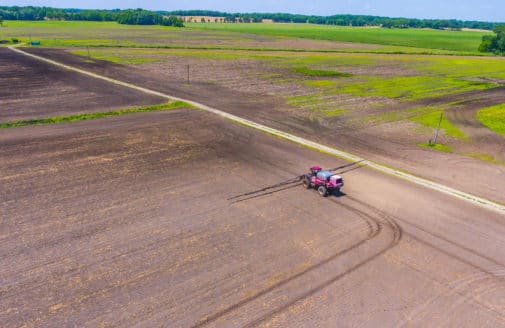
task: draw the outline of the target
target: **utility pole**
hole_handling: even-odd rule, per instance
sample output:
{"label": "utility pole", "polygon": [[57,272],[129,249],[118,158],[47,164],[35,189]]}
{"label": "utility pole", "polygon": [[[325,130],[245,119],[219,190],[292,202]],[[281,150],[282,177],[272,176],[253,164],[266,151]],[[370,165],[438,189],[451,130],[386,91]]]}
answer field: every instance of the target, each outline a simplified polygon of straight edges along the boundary
{"label": "utility pole", "polygon": [[88,59],[91,59],[89,48],[89,46],[87,46],[87,49]]}
{"label": "utility pole", "polygon": [[440,117],[437,128],[435,134],[435,136],[433,142],[430,140],[430,145],[436,145],[440,129],[441,124],[443,117],[443,112],[442,114],[441,112]]}
{"label": "utility pole", "polygon": [[188,63],[187,68],[187,83],[189,86],[190,82],[190,66]]}

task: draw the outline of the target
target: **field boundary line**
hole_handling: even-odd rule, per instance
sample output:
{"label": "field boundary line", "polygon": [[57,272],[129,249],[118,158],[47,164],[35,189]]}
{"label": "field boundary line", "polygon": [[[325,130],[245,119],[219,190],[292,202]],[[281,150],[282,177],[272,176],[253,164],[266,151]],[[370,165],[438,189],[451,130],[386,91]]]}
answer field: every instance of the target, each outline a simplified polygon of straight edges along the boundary
{"label": "field boundary line", "polygon": [[478,206],[501,214],[505,214],[505,206],[490,200],[461,191],[411,174],[370,161],[350,153],[325,145],[276,129],[240,117],[211,107],[194,101],[173,96],[160,92],[104,76],[65,64],[40,56],[29,53],[19,49],[15,46],[10,46],[9,49],[23,55],[60,67],[112,83],[170,100],[177,101],[182,101],[202,110],[212,113],[229,120],[298,144],[310,148],[353,162],[361,162],[360,165],[365,165],[378,171],[416,184],[460,199]]}

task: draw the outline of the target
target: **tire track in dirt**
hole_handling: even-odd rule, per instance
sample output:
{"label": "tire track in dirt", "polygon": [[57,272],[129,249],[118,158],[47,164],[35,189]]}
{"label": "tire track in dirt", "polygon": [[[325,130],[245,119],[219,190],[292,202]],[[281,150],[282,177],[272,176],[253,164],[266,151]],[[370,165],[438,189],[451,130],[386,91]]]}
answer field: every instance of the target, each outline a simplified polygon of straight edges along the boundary
{"label": "tire track in dirt", "polygon": [[497,212],[501,214],[505,214],[505,205],[500,204],[484,198],[475,196],[435,182],[409,174],[405,172],[363,159],[353,154],[324,145],[272,128],[196,102],[172,96],[156,91],[129,83],[110,78],[94,73],[54,61],[43,57],[26,52],[15,47],[9,47],[9,49],[23,55],[31,57],[70,70],[105,81],[149,94],[172,100],[184,101],[200,109],[217,115],[221,117],[240,124],[263,132],[298,144],[310,148],[353,162],[363,161],[363,164],[383,173],[397,177],[411,182],[458,198],[484,208]]}
{"label": "tire track in dirt", "polygon": [[500,135],[491,130],[480,122],[477,118],[477,114],[480,109],[493,105],[505,103],[505,87],[485,91],[482,95],[477,98],[465,101],[463,103],[452,106],[446,111],[447,119],[459,128],[478,145],[479,152],[483,151],[487,153],[499,156],[501,161],[505,159],[505,139]]}
{"label": "tire track in dirt", "polygon": [[[397,324],[395,327],[402,327],[413,324],[417,321],[422,322],[421,317],[429,318],[436,309],[438,309],[437,302],[442,299],[451,296],[457,296],[456,300],[448,305],[454,311],[456,307],[464,303],[471,302],[475,303],[498,316],[495,317],[505,325],[505,315],[494,307],[481,298],[485,294],[503,287],[503,283],[505,280],[505,270],[501,269],[497,270],[490,270],[483,268],[468,260],[420,238],[410,233],[405,233],[405,236],[423,245],[447,256],[455,259],[475,269],[479,272],[473,276],[467,276],[447,284],[445,284],[415,267],[403,261],[399,262],[403,265],[411,269],[420,273],[424,278],[432,281],[441,286],[446,288],[446,290],[430,298],[423,303],[408,314],[403,322]],[[478,285],[474,291],[471,286],[472,282]],[[447,308],[448,304],[442,306]],[[451,314],[451,311],[446,312]]]}
{"label": "tire track in dirt", "polygon": [[[251,322],[247,323],[244,327],[255,327],[272,319],[276,316],[286,311],[300,302],[314,295],[356,271],[384,254],[398,244],[402,238],[403,233],[401,228],[392,217],[389,216],[379,209],[373,208],[374,213],[378,215],[377,218],[353,206],[346,204],[335,199],[330,199],[331,201],[348,210],[356,213],[361,216],[365,216],[369,219],[383,231],[388,230],[391,239],[377,251],[370,255],[365,259],[353,265],[334,277],[326,280],[300,295],[281,306],[273,310]],[[361,246],[374,238],[379,236],[379,232],[377,234],[360,242],[357,246]],[[355,251],[358,247],[351,249]],[[386,233],[380,233],[381,236]]]}
{"label": "tire track in dirt", "polygon": [[[378,214],[383,217],[378,218],[362,210],[348,204],[341,202],[334,198],[330,198],[329,200],[351,212],[357,214],[368,226],[367,237],[346,248],[328,257],[322,261],[279,282],[216,313],[203,319],[192,326],[194,328],[216,323],[219,320],[229,316],[235,311],[246,306],[275,291],[282,288],[289,288],[288,284],[304,278],[310,274],[314,274],[318,271],[326,270],[342,257],[358,251],[359,248],[383,235],[386,228],[387,232],[386,235],[390,235],[391,240],[386,242],[386,245],[370,256],[340,273],[330,279],[324,280],[322,283],[299,295],[271,311],[251,322],[245,323],[245,327],[255,326],[274,317],[299,302],[315,294],[348,275],[380,256],[393,247],[402,239],[402,229],[394,220],[387,216],[383,216],[383,212],[375,209],[373,214]],[[383,239],[376,241],[382,243]],[[319,273],[318,276],[324,276]]]}
{"label": "tire track in dirt", "polygon": [[[473,302],[495,314],[502,323],[505,323],[505,315],[490,304],[481,299],[481,296],[504,287],[502,286],[505,281],[505,265],[489,256],[480,253],[466,246],[455,242],[440,234],[428,230],[403,218],[396,217],[393,219],[418,231],[423,235],[428,235],[447,244],[462,250],[471,255],[464,257],[453,253],[446,247],[438,246],[431,242],[423,239],[418,233],[403,231],[403,235],[425,246],[454,259],[478,271],[478,273],[469,277],[466,276],[447,285],[406,262],[400,260],[401,264],[421,274],[426,278],[449,289],[430,298],[421,305],[406,315],[406,319],[394,326],[396,327],[403,327],[409,324],[413,324],[423,315],[429,318],[435,309],[437,309],[436,302],[445,297],[453,295],[458,297],[454,303],[450,304],[450,308],[454,311],[456,307],[468,302]],[[494,269],[488,269],[481,266],[472,261],[471,256],[480,258],[492,265]],[[349,195],[348,198],[373,211],[374,207]],[[470,283],[480,283],[476,290],[470,289]],[[491,281],[488,283],[482,282],[487,279]],[[434,306],[433,310],[429,306]]]}

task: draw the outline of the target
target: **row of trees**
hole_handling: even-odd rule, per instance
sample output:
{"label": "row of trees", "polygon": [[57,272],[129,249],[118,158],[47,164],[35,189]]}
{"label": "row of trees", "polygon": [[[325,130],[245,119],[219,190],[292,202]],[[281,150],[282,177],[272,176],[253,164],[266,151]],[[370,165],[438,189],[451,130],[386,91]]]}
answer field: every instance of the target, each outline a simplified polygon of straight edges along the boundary
{"label": "row of trees", "polygon": [[100,21],[115,21],[117,13],[121,10],[90,10],[68,9],[62,9],[46,7],[35,7],[31,6],[25,7],[19,7],[17,6],[9,7],[0,7],[0,16],[7,20],[42,20],[46,19],[65,20],[77,20]]}
{"label": "row of trees", "polygon": [[487,35],[483,36],[482,42],[479,48],[479,52],[491,52],[497,54],[505,55],[505,25],[498,25],[493,30],[496,35]]}
{"label": "row of trees", "polygon": [[182,19],[177,17],[174,15],[165,16],[155,12],[139,9],[135,10],[124,10],[119,12],[117,16],[117,22],[121,24],[140,25],[159,25],[170,26],[183,27],[184,25]]}
{"label": "row of trees", "polygon": [[281,13],[248,13],[244,14],[238,13],[228,13],[215,11],[201,10],[179,10],[165,13],[181,16],[199,16],[224,17],[224,21],[229,22],[260,22],[264,19],[282,23],[307,23],[333,25],[348,26],[382,26],[388,28],[422,28],[445,29],[456,29],[467,28],[491,30],[498,24],[487,22],[471,21],[431,19],[423,19],[393,18],[377,16],[357,15],[343,15],[323,16],[305,15]]}
{"label": "row of trees", "polygon": [[[155,24],[174,24],[178,26],[183,23],[165,16],[199,16],[222,17],[224,22],[260,22],[265,19],[277,22],[309,23],[346,26],[382,26],[388,28],[419,28],[452,29],[468,28],[492,30],[499,24],[487,22],[452,20],[426,19],[393,18],[376,16],[358,15],[343,15],[323,16],[305,15],[281,13],[229,13],[205,10],[181,10],[168,12],[164,11],[154,12],[142,10],[96,10],[62,9],[46,7],[36,7],[30,6],[24,7],[14,6],[10,7],[0,6],[0,17],[6,20],[38,20],[49,19],[72,20],[104,21],[143,22],[151,21]],[[165,23],[164,18],[168,19]]]}
{"label": "row of trees", "polygon": [[134,10],[121,10],[117,9],[111,10],[91,10],[69,9],[61,9],[46,7],[35,7],[31,6],[25,7],[20,7],[16,6],[10,7],[0,6],[0,17],[6,20],[42,20],[46,19],[59,20],[84,21],[116,21],[121,24],[148,25],[161,25],[183,27],[183,21],[174,15],[164,15],[158,12],[154,12],[140,9]]}

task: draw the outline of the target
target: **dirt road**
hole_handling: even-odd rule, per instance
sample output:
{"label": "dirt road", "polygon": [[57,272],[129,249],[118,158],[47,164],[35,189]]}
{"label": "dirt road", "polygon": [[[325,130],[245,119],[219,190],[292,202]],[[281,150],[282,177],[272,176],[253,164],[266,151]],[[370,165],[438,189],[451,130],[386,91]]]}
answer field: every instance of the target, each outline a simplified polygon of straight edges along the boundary
{"label": "dirt road", "polygon": [[315,163],[330,167],[348,164],[331,157],[262,134],[199,111],[179,110],[172,112],[145,113],[69,124],[0,130],[2,184],[0,188],[2,216],[0,224],[0,316],[5,327],[26,326],[178,326],[385,326],[408,325],[504,326],[505,221],[502,216],[365,168],[345,167],[345,194],[325,199],[295,183],[232,200],[227,199],[290,179]]}
{"label": "dirt road", "polygon": [[[375,128],[359,129],[339,124],[335,126],[325,126],[285,109],[286,104],[276,97],[237,91],[204,81],[192,81],[191,87],[176,79],[172,80],[161,74],[154,72],[147,73],[135,68],[99,61],[90,63],[83,57],[71,55],[62,49],[28,49],[29,52],[70,65],[157,91],[202,103],[245,118],[325,144],[349,151],[365,158],[394,167],[457,189],[505,204],[505,185],[500,182],[505,180],[505,167],[464,156],[433,151],[403,143],[398,140],[399,136],[383,136],[382,125]],[[502,147],[503,140],[490,147]],[[468,180],[478,172],[478,179]],[[490,146],[482,145],[484,149]]]}

